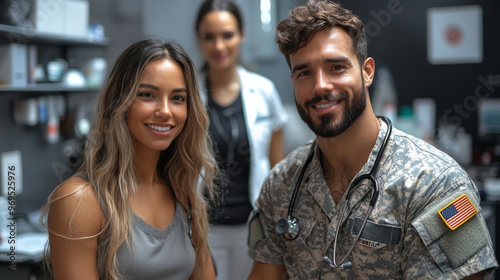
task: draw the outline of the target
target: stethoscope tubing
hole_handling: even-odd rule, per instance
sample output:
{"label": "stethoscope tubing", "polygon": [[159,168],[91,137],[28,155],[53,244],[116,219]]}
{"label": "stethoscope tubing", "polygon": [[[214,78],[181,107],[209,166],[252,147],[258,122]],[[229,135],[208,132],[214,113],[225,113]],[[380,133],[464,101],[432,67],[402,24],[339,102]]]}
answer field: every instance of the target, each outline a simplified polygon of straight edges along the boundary
{"label": "stethoscope tubing", "polygon": [[[388,127],[387,131],[376,158],[369,173],[358,176],[350,185],[348,188],[348,192],[346,196],[346,201],[343,209],[341,213],[341,216],[336,228],[336,232],[334,240],[333,253],[333,267],[341,267],[346,261],[349,256],[352,252],[355,246],[359,240],[365,228],[367,222],[376,203],[378,199],[379,193],[379,188],[378,181],[375,177],[375,174],[378,168],[383,154],[387,146],[390,136],[392,132],[392,123],[389,118],[383,117],[379,117],[387,123]],[[339,265],[337,265],[336,260],[336,250],[338,238],[339,233],[342,221],[346,212],[349,200],[352,193],[354,189],[358,187],[360,182],[367,179],[373,184],[372,193],[369,204],[369,207],[359,231],[357,234],[353,243],[347,252],[341,260]]]}
{"label": "stethoscope tubing", "polygon": [[[380,149],[369,173],[360,175],[352,181],[347,190],[346,199],[340,218],[339,222],[337,225],[333,249],[333,263],[332,267],[337,268],[343,267],[343,265],[353,250],[360,238],[362,234],[368,219],[378,199],[379,193],[379,187],[377,179],[375,178],[375,174],[379,166],[381,158],[385,151],[393,128],[391,120],[383,116],[376,116],[386,122],[388,127],[386,134],[381,145]],[[353,243],[347,253],[342,259],[338,266],[336,262],[336,251],[338,236],[342,221],[346,212],[348,203],[353,190],[357,188],[360,182],[366,179],[372,182],[372,193],[370,198],[369,207],[366,214],[360,229]],[[315,146],[317,145],[313,144],[299,174],[289,205],[287,216],[288,220],[291,221],[294,207],[299,188],[306,170],[314,155]]]}
{"label": "stethoscope tubing", "polygon": [[303,176],[307,168],[306,168],[312,160],[313,156],[314,156],[314,152],[316,145],[316,141],[314,141],[314,142],[311,146],[309,153],[299,174],[299,176],[296,182],[296,183],[292,197],[289,204],[288,212],[287,216],[288,220],[291,220],[296,198],[302,181]]}

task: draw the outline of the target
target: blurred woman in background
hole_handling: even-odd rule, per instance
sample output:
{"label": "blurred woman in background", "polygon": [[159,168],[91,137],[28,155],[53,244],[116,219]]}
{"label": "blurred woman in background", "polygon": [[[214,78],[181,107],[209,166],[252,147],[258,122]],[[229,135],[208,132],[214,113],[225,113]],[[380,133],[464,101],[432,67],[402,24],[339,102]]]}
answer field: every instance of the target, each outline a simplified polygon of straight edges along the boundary
{"label": "blurred woman in background", "polygon": [[247,70],[239,63],[240,49],[244,39],[244,32],[242,15],[238,7],[232,1],[216,0],[206,0],[199,8],[195,24],[198,42],[204,57],[205,63],[201,69],[201,86],[210,114],[210,125],[209,132],[215,143],[215,149],[220,168],[224,175],[218,183],[222,186],[222,197],[219,204],[210,209],[209,241],[217,266],[217,278],[222,280],[247,279],[253,263],[247,255],[247,240],[248,232],[246,221],[260,192],[261,186],[271,167],[284,157],[283,137],[283,127],[287,119],[283,104],[273,82],[267,78]]}

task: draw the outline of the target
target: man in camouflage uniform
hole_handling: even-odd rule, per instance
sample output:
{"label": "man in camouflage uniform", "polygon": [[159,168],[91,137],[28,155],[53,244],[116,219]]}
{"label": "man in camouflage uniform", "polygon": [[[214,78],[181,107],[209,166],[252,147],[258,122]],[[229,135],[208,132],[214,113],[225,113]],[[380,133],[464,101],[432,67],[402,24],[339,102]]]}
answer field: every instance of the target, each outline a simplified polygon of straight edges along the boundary
{"label": "man in camouflage uniform", "polygon": [[[249,219],[249,255],[256,261],[249,279],[481,279],[498,267],[485,221],[480,213],[479,195],[474,184],[466,173],[452,158],[423,141],[394,128],[375,116],[371,107],[368,90],[374,75],[374,61],[366,55],[366,40],[363,23],[357,17],[337,4],[319,0],[310,0],[306,5],[297,7],[277,27],[276,40],[290,67],[297,108],[302,118],[316,135],[316,139],[296,149],[274,168],[266,180],[257,203],[258,208]],[[373,167],[380,194],[374,205],[370,203],[375,187],[373,182],[365,178],[354,184],[359,176],[370,173]],[[298,181],[299,183],[293,209],[289,210],[290,202]],[[359,239],[355,240],[367,216],[369,215]],[[311,161],[304,164],[310,154]]]}

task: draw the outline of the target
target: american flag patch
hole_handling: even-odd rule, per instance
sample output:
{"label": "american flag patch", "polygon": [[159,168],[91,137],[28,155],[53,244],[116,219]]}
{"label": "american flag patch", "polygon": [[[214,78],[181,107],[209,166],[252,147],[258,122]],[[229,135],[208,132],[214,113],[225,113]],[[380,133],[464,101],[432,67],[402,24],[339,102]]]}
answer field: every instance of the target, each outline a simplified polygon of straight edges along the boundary
{"label": "american flag patch", "polygon": [[466,194],[464,194],[453,201],[442,209],[438,211],[439,214],[447,226],[452,230],[454,230],[464,223],[476,214],[478,211],[472,203]]}

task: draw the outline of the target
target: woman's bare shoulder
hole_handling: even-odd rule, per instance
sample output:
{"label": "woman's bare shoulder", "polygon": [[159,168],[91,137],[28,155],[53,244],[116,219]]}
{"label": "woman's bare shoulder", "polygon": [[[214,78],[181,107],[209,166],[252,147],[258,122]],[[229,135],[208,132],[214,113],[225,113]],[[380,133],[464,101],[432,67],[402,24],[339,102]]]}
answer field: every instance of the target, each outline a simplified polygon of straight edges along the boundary
{"label": "woman's bare shoulder", "polygon": [[104,214],[100,205],[98,197],[93,187],[89,182],[78,176],[72,176],[56,188],[49,199],[49,208],[47,224],[52,233],[59,234],[68,237],[77,238],[95,235],[102,231],[105,223]]}
{"label": "woman's bare shoulder", "polygon": [[92,188],[92,185],[87,181],[81,177],[79,176],[73,176],[67,179],[56,188],[53,195],[52,196],[53,198],[60,197],[58,198],[64,197],[70,195],[74,192],[76,192],[80,189],[88,188]]}

